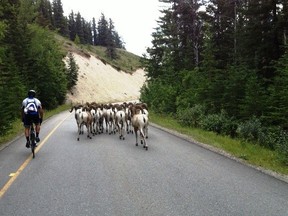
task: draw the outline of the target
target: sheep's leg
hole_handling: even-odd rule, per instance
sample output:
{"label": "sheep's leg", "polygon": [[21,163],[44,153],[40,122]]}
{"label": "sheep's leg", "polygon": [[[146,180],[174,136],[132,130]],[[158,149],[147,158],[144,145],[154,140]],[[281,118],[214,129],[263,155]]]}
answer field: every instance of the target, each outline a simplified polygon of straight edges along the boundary
{"label": "sheep's leg", "polygon": [[81,128],[82,124],[78,124],[78,136],[77,141],[81,140],[80,139],[81,132]]}
{"label": "sheep's leg", "polygon": [[148,139],[148,126],[145,126],[145,138]]}
{"label": "sheep's leg", "polygon": [[109,126],[107,118],[103,119],[105,120],[105,125],[106,133],[108,133],[108,128],[109,130],[108,126]]}
{"label": "sheep's leg", "polygon": [[98,121],[94,120],[93,125],[93,129],[92,129],[93,131],[93,135],[97,135],[98,133],[97,126],[97,122]]}
{"label": "sheep's leg", "polygon": [[91,133],[92,127],[91,129],[91,124],[87,124],[86,126],[87,130],[87,138],[93,139],[92,138]]}
{"label": "sheep's leg", "polygon": [[100,133],[104,133],[104,125],[103,118],[101,122],[100,120],[99,126],[100,124]]}
{"label": "sheep's leg", "polygon": [[116,125],[119,135],[119,139],[122,139],[122,132],[121,125],[118,121],[116,124]]}
{"label": "sheep's leg", "polygon": [[136,144],[134,145],[138,146],[138,138],[137,129],[135,127],[134,129],[136,140]]}
{"label": "sheep's leg", "polygon": [[120,135],[120,139],[121,139],[125,140],[124,133],[125,133],[124,122],[122,121],[120,121],[117,125],[118,130]]}
{"label": "sheep's leg", "polygon": [[80,126],[78,129],[78,134],[77,141],[81,140],[80,139]]}
{"label": "sheep's leg", "polygon": [[125,140],[125,129],[123,121],[122,124],[121,131],[122,135],[122,139]]}
{"label": "sheep's leg", "polygon": [[103,124],[101,124],[101,119],[99,119],[97,125],[98,123],[98,134],[101,134],[103,132],[102,128]]}
{"label": "sheep's leg", "polygon": [[100,128],[98,120],[96,123],[96,134],[100,134]]}
{"label": "sheep's leg", "polygon": [[144,148],[147,150],[148,150],[148,146],[145,139],[144,131],[142,129],[140,130],[140,134],[142,138],[141,142],[142,140],[144,144],[143,147]]}
{"label": "sheep's leg", "polygon": [[132,122],[130,122],[130,123],[130,130],[133,135]]}
{"label": "sheep's leg", "polygon": [[[144,138],[144,131],[145,130],[141,129],[140,134],[140,140],[141,144],[144,144],[144,140],[143,142]],[[143,147],[144,147],[144,146],[143,145]]]}
{"label": "sheep's leg", "polygon": [[109,128],[109,135],[113,134],[112,133],[112,122],[110,121],[108,122]]}
{"label": "sheep's leg", "polygon": [[103,131],[103,123],[102,125],[100,118],[97,123],[98,134],[101,134]]}
{"label": "sheep's leg", "polygon": [[96,126],[94,121],[93,120],[91,131],[93,136],[96,134]]}
{"label": "sheep's leg", "polygon": [[112,130],[115,135],[117,131],[117,130],[115,121],[113,119],[112,122]]}
{"label": "sheep's leg", "polygon": [[129,124],[127,120],[126,123],[126,133],[129,134]]}

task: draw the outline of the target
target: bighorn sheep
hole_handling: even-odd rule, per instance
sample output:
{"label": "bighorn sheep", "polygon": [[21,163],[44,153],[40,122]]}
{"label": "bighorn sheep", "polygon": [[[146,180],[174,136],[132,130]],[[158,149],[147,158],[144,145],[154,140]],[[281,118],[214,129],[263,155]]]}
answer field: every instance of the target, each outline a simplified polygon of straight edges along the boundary
{"label": "bighorn sheep", "polygon": [[138,105],[133,105],[135,106],[131,106],[130,111],[131,109],[132,125],[133,126],[136,139],[136,146],[138,146],[138,130],[141,138],[141,144],[143,141],[143,149],[144,147],[147,151],[148,150],[148,146],[146,142],[146,136],[145,132],[147,127],[148,127],[148,116],[142,113],[143,112],[143,108],[142,107]]}
{"label": "bighorn sheep", "polygon": [[79,104],[72,106],[70,112],[71,113],[74,109],[75,111],[75,119],[76,121],[78,134],[82,134],[84,133],[83,131],[83,127],[81,126],[81,122],[80,115],[82,111],[83,105]]}
{"label": "bighorn sheep", "polygon": [[[91,114],[90,112],[90,108],[85,106],[85,107],[82,108],[82,112],[80,114],[80,126],[81,128],[84,124],[86,126],[87,130],[87,137],[91,139],[92,137],[91,138],[92,128],[92,123],[93,119]],[[80,139],[80,134],[81,134],[79,131],[77,140],[79,141]]]}
{"label": "bighorn sheep", "polygon": [[118,130],[119,134],[119,138],[124,140],[125,138],[125,124],[127,119],[126,118],[125,110],[124,109],[124,105],[115,105],[116,111],[117,109],[115,116],[115,124]]}

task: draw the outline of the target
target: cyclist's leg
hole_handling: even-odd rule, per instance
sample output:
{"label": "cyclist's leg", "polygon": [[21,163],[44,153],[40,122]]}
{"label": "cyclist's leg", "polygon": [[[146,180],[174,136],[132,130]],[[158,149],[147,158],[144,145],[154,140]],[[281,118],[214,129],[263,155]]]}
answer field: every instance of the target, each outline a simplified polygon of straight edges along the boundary
{"label": "cyclist's leg", "polygon": [[34,125],[35,123],[36,138],[36,142],[40,142],[39,134],[40,132],[40,120],[38,115],[35,115],[33,119]]}
{"label": "cyclist's leg", "polygon": [[30,128],[31,122],[32,124],[31,117],[29,115],[25,115],[24,120],[24,124],[23,122],[24,126],[24,132],[26,139],[26,147],[29,148],[30,146],[30,137],[29,139],[30,133]]}

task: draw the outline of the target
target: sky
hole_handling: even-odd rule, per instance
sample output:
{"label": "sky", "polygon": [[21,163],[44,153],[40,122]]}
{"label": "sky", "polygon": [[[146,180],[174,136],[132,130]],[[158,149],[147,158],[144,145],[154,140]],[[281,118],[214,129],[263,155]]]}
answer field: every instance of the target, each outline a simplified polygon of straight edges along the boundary
{"label": "sky", "polygon": [[76,13],[80,12],[81,16],[88,22],[94,17],[96,21],[96,26],[102,12],[107,20],[112,19],[116,31],[125,43],[126,50],[140,56],[146,52],[146,48],[151,46],[152,37],[151,34],[156,31],[154,30],[158,25],[156,21],[163,15],[160,13],[161,7],[158,0],[61,0],[64,12],[64,15],[68,17],[72,10]]}

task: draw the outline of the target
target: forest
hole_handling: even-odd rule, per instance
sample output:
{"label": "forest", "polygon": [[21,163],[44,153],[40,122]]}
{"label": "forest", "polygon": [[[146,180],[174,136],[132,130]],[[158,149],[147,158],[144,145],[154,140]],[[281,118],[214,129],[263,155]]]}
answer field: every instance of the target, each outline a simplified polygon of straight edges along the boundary
{"label": "forest", "polygon": [[215,133],[245,140],[270,149],[276,150],[284,163],[288,164],[288,55],[287,50],[288,16],[288,2],[284,0],[179,0],[159,0],[163,5],[161,11],[162,16],[158,20],[158,26],[153,33],[152,47],[148,48],[144,63],[149,79],[147,85],[141,89],[141,100],[146,102],[155,112],[173,116],[183,125],[215,132]]}
{"label": "forest", "polygon": [[[106,56],[112,59],[117,58],[116,52],[116,48],[125,49],[124,43],[118,34],[111,19],[108,20],[103,13],[96,24],[95,18],[91,21],[87,21],[78,13],[71,12],[68,17],[64,17],[63,6],[61,0],[54,0],[50,2],[49,0],[1,0],[0,7],[0,116],[0,135],[7,133],[11,127],[11,123],[16,119],[20,119],[21,102],[27,95],[28,89],[34,89],[44,108],[48,110],[54,109],[65,101],[66,93],[77,83],[78,69],[77,65],[72,55],[63,50],[55,38],[57,34],[69,39],[77,44],[81,44],[106,47]],[[63,59],[67,56],[67,68]]]}

